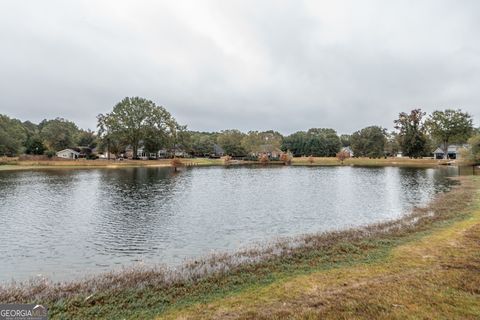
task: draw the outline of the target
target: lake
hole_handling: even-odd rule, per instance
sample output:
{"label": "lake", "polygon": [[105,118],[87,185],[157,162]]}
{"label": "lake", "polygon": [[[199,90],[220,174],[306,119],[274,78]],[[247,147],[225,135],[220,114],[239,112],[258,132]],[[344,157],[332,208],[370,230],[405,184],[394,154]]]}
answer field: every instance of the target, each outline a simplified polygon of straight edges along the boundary
{"label": "lake", "polygon": [[20,171],[0,172],[0,281],[23,280],[40,275],[56,280],[69,280],[140,263],[148,265],[158,263],[174,266],[189,258],[201,256],[214,251],[230,251],[261,241],[274,240],[279,237],[291,236],[363,225],[397,218],[408,212],[415,206],[425,206],[436,193],[446,190],[453,182],[446,177],[456,175],[456,168],[437,169],[333,167],[289,167],[283,166],[245,167],[206,167],[187,168],[176,174],[169,168],[134,168],[112,169]]}

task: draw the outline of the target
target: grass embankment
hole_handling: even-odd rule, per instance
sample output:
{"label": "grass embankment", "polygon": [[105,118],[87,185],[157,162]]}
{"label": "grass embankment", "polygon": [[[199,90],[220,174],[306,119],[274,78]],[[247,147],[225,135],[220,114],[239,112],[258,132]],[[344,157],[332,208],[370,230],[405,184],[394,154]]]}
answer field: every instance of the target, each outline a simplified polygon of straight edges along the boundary
{"label": "grass embankment", "polygon": [[[185,309],[177,309],[157,318],[162,319],[357,319],[480,319],[480,199],[478,190],[479,178],[475,183],[477,187],[474,204],[466,211],[455,206],[458,214],[444,221],[435,223],[427,230],[408,236],[398,245],[387,244],[383,255],[372,254],[372,258],[350,266],[335,267],[306,274],[280,279],[269,285],[249,288],[238,294],[206,303],[196,304]],[[365,255],[364,249],[357,246],[347,250],[359,251],[361,255]]]}
{"label": "grass embankment", "polygon": [[[58,159],[48,160],[19,160],[16,158],[0,158],[0,171],[15,170],[54,169],[76,169],[116,168],[139,167],[167,167],[171,166],[170,159],[152,160],[126,160],[122,161],[108,160],[87,160],[83,159],[77,160],[62,160]],[[434,167],[449,162],[443,160],[425,159],[393,158],[382,159],[354,158],[345,160],[343,164],[334,157],[319,157],[313,158],[313,163],[310,163],[309,158],[306,157],[292,158],[292,165],[313,166],[337,166],[341,165],[350,166],[394,166],[417,167]],[[211,166],[226,165],[222,159],[196,158],[190,159],[180,159],[185,166]],[[237,165],[258,164],[260,162],[235,160],[229,162],[229,165]],[[279,161],[271,161],[269,165],[282,165],[283,163]]]}
{"label": "grass embankment", "polygon": [[103,275],[88,280],[56,285],[41,281],[30,285],[16,285],[0,288],[0,302],[33,302],[48,305],[52,319],[131,318],[137,319],[160,318],[206,319],[217,318],[263,319],[304,318],[403,318],[408,317],[429,318],[474,318],[480,316],[480,200],[479,196],[480,178],[461,178],[462,186],[441,195],[427,208],[419,209],[399,220],[352,230],[301,237],[227,255],[218,255],[194,261],[175,271],[158,269],[137,269]]}
{"label": "grass embankment", "polygon": [[[109,160],[87,160],[83,159],[75,160],[61,160],[57,159],[51,160],[37,160],[39,161],[25,160],[10,159],[8,160],[0,161],[0,171],[15,170],[51,169],[85,169],[108,168],[112,169],[117,168],[140,167],[169,167],[171,159],[153,160],[125,160],[121,161]],[[191,159],[181,159],[184,166],[198,166],[221,165],[224,163],[221,159],[195,158]]]}
{"label": "grass embankment", "polygon": [[434,167],[438,165],[446,164],[451,161],[445,160],[439,160],[427,158],[421,159],[413,159],[406,157],[394,157],[374,159],[366,158],[351,158],[344,160],[343,165],[336,157],[317,157],[313,158],[313,162],[311,163],[309,157],[292,158],[292,165],[329,166],[347,165],[358,166],[397,166],[420,167]]}

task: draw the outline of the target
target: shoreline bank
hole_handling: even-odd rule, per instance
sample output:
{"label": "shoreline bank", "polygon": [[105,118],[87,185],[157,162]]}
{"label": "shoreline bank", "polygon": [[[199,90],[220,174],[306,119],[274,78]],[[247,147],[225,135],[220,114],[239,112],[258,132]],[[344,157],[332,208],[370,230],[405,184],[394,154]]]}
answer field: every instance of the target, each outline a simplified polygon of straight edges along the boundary
{"label": "shoreline bank", "polygon": [[[1,160],[0,171],[59,169],[112,169],[125,168],[148,167],[173,167],[170,163],[171,159],[153,160],[86,160],[83,159],[79,160],[40,160],[36,161],[28,160]],[[431,168],[451,164],[446,160],[422,159],[398,158],[377,159],[361,158],[356,158],[346,159],[343,164],[334,157],[318,158],[314,158],[312,164],[307,156],[298,158],[293,158],[291,165],[296,166],[365,166],[380,167],[384,166],[407,167],[418,167]],[[181,159],[182,164],[187,167],[194,166],[227,166],[250,165],[263,165],[258,162],[254,161],[235,160],[226,165],[222,159],[196,158],[189,159]],[[272,161],[264,165],[285,165],[280,161]]]}

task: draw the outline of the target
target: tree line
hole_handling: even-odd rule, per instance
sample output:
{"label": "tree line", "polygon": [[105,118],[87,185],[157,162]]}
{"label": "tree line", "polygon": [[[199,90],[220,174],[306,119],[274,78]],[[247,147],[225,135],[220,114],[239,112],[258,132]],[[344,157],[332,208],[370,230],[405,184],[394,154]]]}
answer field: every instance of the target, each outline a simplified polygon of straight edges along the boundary
{"label": "tree line", "polygon": [[339,135],[333,128],[313,128],[284,136],[275,130],[242,132],[236,129],[225,130],[218,132],[200,132],[187,130],[187,126],[179,124],[167,110],[151,101],[140,97],[127,97],[115,105],[110,113],[97,115],[98,127],[97,132],[80,129],[74,122],[61,118],[44,120],[38,124],[12,119],[5,115],[0,115],[0,155],[12,156],[21,154],[52,155],[57,151],[68,148],[96,148],[99,153],[108,151],[112,154],[120,154],[130,149],[135,158],[140,147],[145,153],[155,153],[162,149],[169,151],[168,154],[175,155],[175,150],[180,149],[193,156],[209,156],[218,146],[226,154],[236,157],[244,157],[262,153],[265,149],[288,151],[294,156],[304,156],[327,157],[335,156],[342,148],[349,147],[355,156],[375,158],[393,156],[400,152],[405,156],[415,158],[429,156],[439,146],[445,151],[451,143],[461,144],[469,141],[473,150],[480,149],[479,130],[473,127],[473,119],[469,114],[459,109],[438,110],[428,115],[420,109],[414,109],[409,112],[401,112],[393,122],[395,130],[390,132],[380,126],[369,126],[353,133]]}
{"label": "tree line", "polygon": [[45,154],[49,155],[53,155],[55,151],[76,146],[83,146],[89,148],[95,148],[98,142],[98,137],[94,131],[79,129],[75,123],[62,118],[57,118],[48,120],[44,120],[38,124],[33,123],[29,121],[22,122],[16,119],[12,119],[5,115],[0,115],[0,155],[13,156],[21,154],[41,155]]}

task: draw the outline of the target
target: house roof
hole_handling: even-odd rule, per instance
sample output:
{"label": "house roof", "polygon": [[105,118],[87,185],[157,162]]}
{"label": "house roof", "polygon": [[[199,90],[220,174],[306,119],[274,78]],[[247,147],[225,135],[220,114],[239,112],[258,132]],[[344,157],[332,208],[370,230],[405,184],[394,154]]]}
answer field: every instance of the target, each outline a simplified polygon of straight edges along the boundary
{"label": "house roof", "polygon": [[58,154],[64,152],[68,152],[73,153],[77,155],[81,154],[80,153],[74,150],[68,148],[57,152],[55,153]]}
{"label": "house roof", "polygon": [[[457,153],[459,152],[461,148],[465,148],[467,146],[457,145],[449,145],[448,148],[448,153]],[[443,154],[444,152],[444,150],[440,147],[439,147],[432,153],[437,154]]]}
{"label": "house roof", "polygon": [[224,149],[220,146],[218,144],[214,144],[213,147],[213,149],[214,153],[218,154],[225,153]]}

